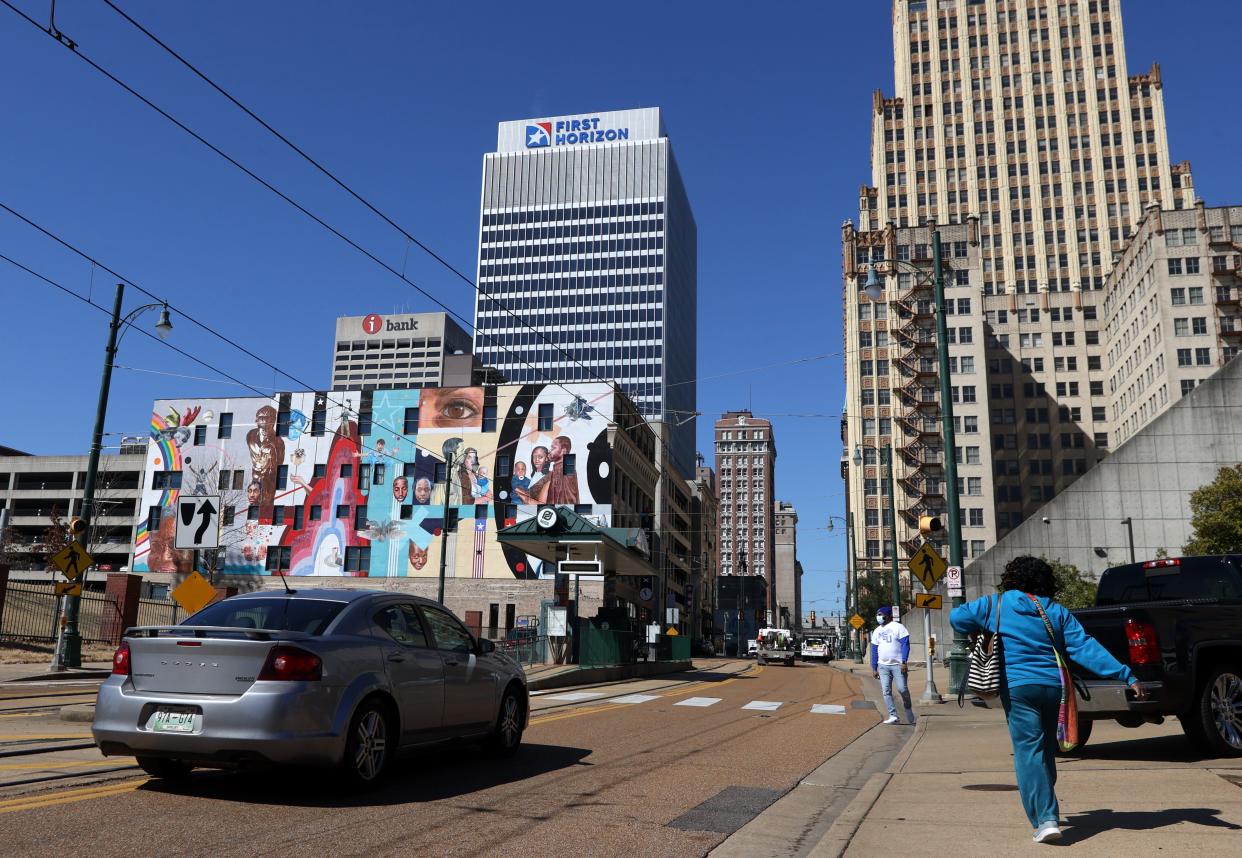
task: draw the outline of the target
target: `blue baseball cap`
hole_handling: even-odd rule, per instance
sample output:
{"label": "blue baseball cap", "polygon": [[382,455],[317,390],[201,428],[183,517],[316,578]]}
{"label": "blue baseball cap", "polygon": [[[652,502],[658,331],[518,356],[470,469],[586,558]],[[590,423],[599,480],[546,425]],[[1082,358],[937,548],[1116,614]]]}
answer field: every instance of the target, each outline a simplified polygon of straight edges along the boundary
{"label": "blue baseball cap", "polygon": [[891,617],[893,612],[891,606],[881,606],[877,609],[877,613],[880,614]]}

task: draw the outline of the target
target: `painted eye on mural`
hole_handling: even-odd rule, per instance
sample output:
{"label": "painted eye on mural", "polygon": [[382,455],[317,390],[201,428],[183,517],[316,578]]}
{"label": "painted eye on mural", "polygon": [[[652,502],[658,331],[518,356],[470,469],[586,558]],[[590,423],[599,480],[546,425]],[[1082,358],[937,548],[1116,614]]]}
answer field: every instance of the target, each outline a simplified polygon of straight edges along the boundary
{"label": "painted eye on mural", "polygon": [[468,399],[455,399],[447,402],[442,405],[439,415],[442,421],[465,422],[477,416],[479,412],[477,406]]}

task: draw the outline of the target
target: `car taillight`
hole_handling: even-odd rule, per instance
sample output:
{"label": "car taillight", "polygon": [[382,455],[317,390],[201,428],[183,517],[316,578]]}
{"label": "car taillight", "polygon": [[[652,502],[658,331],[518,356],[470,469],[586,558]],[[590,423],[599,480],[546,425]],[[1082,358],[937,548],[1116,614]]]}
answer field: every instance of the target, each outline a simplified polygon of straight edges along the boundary
{"label": "car taillight", "polygon": [[127,641],[123,641],[115,652],[112,661],[112,675],[130,676],[131,672],[130,653],[130,648]]}
{"label": "car taillight", "polygon": [[1128,618],[1125,625],[1125,631],[1128,645],[1130,662],[1135,665],[1160,663],[1161,658],[1154,627],[1150,622]]}
{"label": "car taillight", "polygon": [[1142,565],[1144,569],[1179,567],[1181,563],[1180,559],[1174,558],[1165,558],[1146,562]]}
{"label": "car taillight", "polygon": [[259,680],[283,681],[319,681],[322,676],[322,659],[315,654],[293,646],[278,644],[272,648],[258,677]]}

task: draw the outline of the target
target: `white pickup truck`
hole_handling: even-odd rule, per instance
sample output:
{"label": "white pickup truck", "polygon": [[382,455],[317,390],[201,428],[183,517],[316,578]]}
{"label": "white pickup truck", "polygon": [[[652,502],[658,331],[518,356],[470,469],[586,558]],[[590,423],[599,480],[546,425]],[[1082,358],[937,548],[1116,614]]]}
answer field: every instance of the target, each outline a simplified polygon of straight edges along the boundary
{"label": "white pickup truck", "polygon": [[759,629],[757,658],[758,664],[765,664],[770,661],[776,661],[788,666],[793,666],[795,659],[795,651],[792,633],[788,629],[770,628]]}
{"label": "white pickup truck", "polygon": [[829,655],[828,647],[824,639],[819,637],[807,637],[803,639],[801,646],[801,657],[804,660],[815,659],[827,659]]}

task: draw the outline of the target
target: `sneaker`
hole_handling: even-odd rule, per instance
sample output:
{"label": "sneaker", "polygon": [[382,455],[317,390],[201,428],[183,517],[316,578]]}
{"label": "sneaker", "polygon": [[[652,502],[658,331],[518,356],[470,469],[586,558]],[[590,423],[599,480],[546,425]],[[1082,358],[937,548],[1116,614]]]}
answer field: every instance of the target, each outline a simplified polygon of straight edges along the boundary
{"label": "sneaker", "polygon": [[909,724],[912,725],[916,723],[916,717],[912,710],[907,710],[906,714],[907,718]]}
{"label": "sneaker", "polygon": [[1062,833],[1058,825],[1057,821],[1048,821],[1041,824],[1035,832],[1033,836],[1033,841],[1039,843],[1055,841],[1061,839]]}
{"label": "sneaker", "polygon": [[895,716],[890,716],[881,723],[886,724],[894,724],[899,723],[899,719]]}

